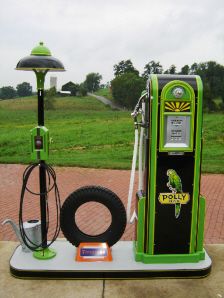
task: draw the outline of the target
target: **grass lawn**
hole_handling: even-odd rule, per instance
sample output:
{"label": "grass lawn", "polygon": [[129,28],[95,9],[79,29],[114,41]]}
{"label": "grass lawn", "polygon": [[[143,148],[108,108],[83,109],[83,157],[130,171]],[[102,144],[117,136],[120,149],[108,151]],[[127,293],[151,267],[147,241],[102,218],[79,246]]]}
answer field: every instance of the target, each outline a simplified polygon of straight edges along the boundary
{"label": "grass lawn", "polygon": [[202,163],[202,171],[205,172],[220,173],[224,173],[224,114],[205,114],[203,118],[203,140]]}
{"label": "grass lawn", "polygon": [[[56,98],[55,110],[45,111],[45,125],[50,131],[50,135],[53,139],[53,143],[50,146],[50,156],[49,163],[56,165],[101,168],[130,169],[131,165],[134,137],[133,122],[130,116],[130,112],[120,111],[114,111],[104,105],[91,97],[78,98],[78,97]],[[29,130],[37,125],[37,101],[35,97],[0,101],[0,163],[30,163],[30,135]],[[224,117],[220,114],[206,114],[204,117],[204,136],[203,159],[202,172],[224,173]]]}
{"label": "grass lawn", "polygon": [[94,94],[105,97],[108,99],[113,100],[113,97],[111,93],[109,88],[102,88],[104,89],[100,89],[94,92]]}

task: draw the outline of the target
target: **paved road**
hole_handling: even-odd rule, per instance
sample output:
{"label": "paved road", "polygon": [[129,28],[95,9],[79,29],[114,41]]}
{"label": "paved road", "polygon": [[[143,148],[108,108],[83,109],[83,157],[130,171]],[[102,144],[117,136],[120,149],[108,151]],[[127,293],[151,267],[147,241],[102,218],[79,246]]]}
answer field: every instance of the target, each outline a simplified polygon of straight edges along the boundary
{"label": "paved road", "polygon": [[[86,168],[56,167],[58,186],[60,191],[62,204],[71,192],[80,187],[86,185],[101,185],[110,189],[118,194],[126,207],[130,175],[130,171],[124,170],[87,169]],[[224,243],[224,175],[212,174],[202,175],[201,184],[201,192],[206,198],[205,243]],[[6,218],[11,218],[18,222],[19,201],[22,181],[22,176],[25,166],[21,165],[6,165],[0,164],[0,223]],[[91,234],[98,234],[104,231],[109,224],[110,219],[108,210],[100,204],[89,203],[79,208],[76,215],[76,220],[80,228],[85,232]],[[27,195],[26,199],[24,219],[30,219],[39,218],[39,198]],[[0,225],[0,240],[15,240],[16,238],[10,226],[4,226]],[[122,239],[127,240],[134,239],[134,225],[128,224]],[[52,231],[55,223],[54,215],[55,215],[54,199],[50,196],[49,200],[51,216],[50,218],[51,224],[50,231]],[[38,173],[35,173],[28,185],[35,190],[38,179]],[[137,178],[135,184],[135,190],[137,187]],[[134,208],[134,198],[133,200],[132,211]],[[60,234],[61,238],[64,235]]]}
{"label": "paved road", "polygon": [[123,108],[114,103],[110,100],[102,96],[99,96],[92,93],[88,93],[88,95],[93,97],[97,99],[106,105],[109,105],[111,108],[119,110],[124,110]]}

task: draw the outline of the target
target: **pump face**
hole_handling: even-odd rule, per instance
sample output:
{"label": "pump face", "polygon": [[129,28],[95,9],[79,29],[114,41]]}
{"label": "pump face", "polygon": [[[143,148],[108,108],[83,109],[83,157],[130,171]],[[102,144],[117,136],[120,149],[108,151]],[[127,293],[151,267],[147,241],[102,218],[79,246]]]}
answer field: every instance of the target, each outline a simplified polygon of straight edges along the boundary
{"label": "pump face", "polygon": [[160,115],[160,146],[159,150],[162,152],[184,152],[193,150],[194,121],[195,100],[195,96],[193,88],[187,83],[183,81],[177,80],[173,80],[165,85],[162,90],[160,104],[161,102]]}
{"label": "pump face", "polygon": [[[146,120],[149,124],[145,133],[145,177],[144,188],[145,198],[139,198],[138,205],[138,214],[136,254],[136,258],[142,259],[145,262],[151,262],[151,257],[163,255],[170,256],[198,254],[198,250],[197,246],[198,240],[203,235],[203,228],[201,222],[204,220],[198,216],[199,213],[204,214],[201,209],[200,184],[200,177],[202,126],[202,84],[199,76],[152,75],[148,83],[149,98],[146,104]],[[203,255],[202,251],[199,259]]]}

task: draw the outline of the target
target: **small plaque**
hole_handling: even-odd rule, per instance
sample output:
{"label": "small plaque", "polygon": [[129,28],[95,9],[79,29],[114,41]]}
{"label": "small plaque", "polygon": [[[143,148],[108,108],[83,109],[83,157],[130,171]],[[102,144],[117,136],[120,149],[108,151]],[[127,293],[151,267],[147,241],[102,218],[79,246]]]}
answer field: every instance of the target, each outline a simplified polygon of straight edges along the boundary
{"label": "small plaque", "polygon": [[77,250],[76,261],[81,262],[86,262],[105,261],[112,261],[112,258],[110,249],[107,243],[80,243],[80,244]]}
{"label": "small plaque", "polygon": [[190,145],[190,116],[166,116],[165,119],[165,138],[164,147],[167,148],[188,148]]}

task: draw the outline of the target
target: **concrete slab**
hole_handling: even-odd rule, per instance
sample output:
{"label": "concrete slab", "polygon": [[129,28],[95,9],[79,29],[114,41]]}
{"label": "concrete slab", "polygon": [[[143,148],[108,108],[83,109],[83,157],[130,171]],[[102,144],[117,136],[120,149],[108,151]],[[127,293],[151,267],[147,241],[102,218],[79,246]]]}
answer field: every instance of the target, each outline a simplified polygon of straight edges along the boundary
{"label": "concrete slab", "polygon": [[12,254],[18,243],[12,242],[2,241],[0,244],[0,297],[3,298],[21,298],[19,297],[26,298],[37,298],[35,297],[47,298],[52,297],[57,298],[61,297],[65,298],[76,297],[95,298],[102,297],[103,289],[103,280],[91,280],[87,281],[83,280],[75,281],[77,280],[25,280],[13,278],[10,274],[9,269],[9,260]]}
{"label": "concrete slab", "polygon": [[15,248],[19,244],[16,242],[1,241],[0,244],[0,297],[6,298],[11,297],[36,298],[34,297],[48,298],[52,296],[56,297],[88,297],[94,298],[103,297],[107,298],[111,297],[115,298],[124,297],[136,297],[140,298],[147,297],[162,297],[201,298],[199,297],[208,298],[224,298],[224,244],[213,245],[206,245],[206,250],[211,257],[213,262],[212,272],[208,277],[201,279],[162,279],[140,280],[120,280],[94,281],[90,280],[86,281],[64,280],[22,280],[11,277],[9,271],[9,260]]}
{"label": "concrete slab", "polygon": [[169,298],[173,297],[178,298],[186,298],[184,297],[198,298],[202,297],[205,298],[209,297],[214,298],[220,298],[224,297],[224,245],[221,244],[217,245],[206,245],[206,249],[208,253],[211,257],[213,262],[212,272],[208,277],[201,279],[162,279],[140,280],[133,281],[123,280],[116,281],[112,280],[105,281],[105,285],[104,298],[112,298],[126,297],[130,298],[135,297],[151,297],[149,298],[157,297],[155,298],[164,297]]}

